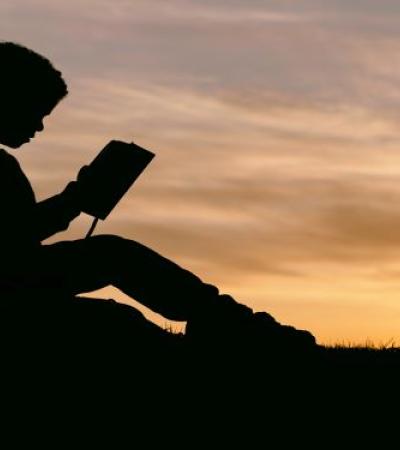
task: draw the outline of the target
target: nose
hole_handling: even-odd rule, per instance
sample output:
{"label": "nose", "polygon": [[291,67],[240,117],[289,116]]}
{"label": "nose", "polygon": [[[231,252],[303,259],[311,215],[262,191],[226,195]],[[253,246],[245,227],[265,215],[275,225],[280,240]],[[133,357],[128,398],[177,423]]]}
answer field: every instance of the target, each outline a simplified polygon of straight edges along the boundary
{"label": "nose", "polygon": [[44,128],[43,121],[39,121],[37,124],[36,129],[37,132],[39,132],[43,131]]}

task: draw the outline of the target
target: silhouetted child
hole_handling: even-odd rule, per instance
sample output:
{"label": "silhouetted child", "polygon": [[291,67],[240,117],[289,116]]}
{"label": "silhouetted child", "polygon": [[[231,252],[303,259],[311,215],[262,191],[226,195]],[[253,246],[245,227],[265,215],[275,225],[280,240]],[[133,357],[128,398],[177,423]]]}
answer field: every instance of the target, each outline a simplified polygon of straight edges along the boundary
{"label": "silhouetted child", "polygon": [[[244,319],[252,321],[257,314],[253,314],[251,309],[234,301],[229,295],[220,295],[216,287],[202,282],[198,277],[147,247],[133,240],[113,235],[98,235],[83,239],[65,241],[44,245],[43,241],[56,233],[67,229],[70,222],[80,214],[78,183],[74,181],[69,183],[61,193],[38,203],[31,186],[15,158],[1,148],[0,153],[0,203],[1,209],[0,232],[0,293],[2,301],[17,298],[27,302],[46,297],[56,302],[58,297],[73,296],[112,285],[152,310],[169,319],[199,324],[200,328],[209,331],[208,323],[213,320],[220,324],[238,319],[241,324]],[[67,87],[60,72],[53,67],[49,60],[27,48],[14,43],[4,42],[0,44],[0,90],[1,94],[0,125],[0,143],[15,149],[30,141],[36,133],[44,130],[43,120],[67,94]],[[262,323],[278,325],[268,314],[264,313]],[[81,169],[78,179],[85,174]]]}
{"label": "silhouetted child", "polygon": [[[97,235],[89,238],[43,245],[42,241],[59,232],[67,229],[70,222],[80,214],[79,195],[76,182],[70,182],[62,193],[37,203],[31,186],[15,158],[1,148],[0,153],[0,201],[2,217],[0,223],[1,268],[0,287],[2,295],[15,295],[32,297],[34,291],[51,295],[61,292],[73,295],[99,289],[111,285],[169,319],[185,321],[194,315],[204,312],[211,313],[216,308],[232,306],[243,312],[251,313],[250,309],[235,302],[228,296],[221,297],[216,287],[204,283],[196,276],[138,242],[113,235]],[[15,149],[30,141],[36,133],[44,130],[43,120],[67,94],[67,87],[60,72],[53,67],[49,60],[29,49],[14,43],[4,42],[0,44],[1,71],[0,76],[1,101],[0,120],[0,143]]]}

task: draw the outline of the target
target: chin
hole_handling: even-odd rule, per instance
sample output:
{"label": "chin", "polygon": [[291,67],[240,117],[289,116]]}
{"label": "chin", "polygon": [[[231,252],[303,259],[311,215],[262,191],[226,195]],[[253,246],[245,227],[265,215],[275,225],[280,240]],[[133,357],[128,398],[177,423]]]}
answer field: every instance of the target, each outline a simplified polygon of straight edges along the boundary
{"label": "chin", "polygon": [[9,147],[13,149],[15,149],[19,148],[25,144],[29,142],[29,139],[19,140],[5,140],[3,139],[0,143]]}

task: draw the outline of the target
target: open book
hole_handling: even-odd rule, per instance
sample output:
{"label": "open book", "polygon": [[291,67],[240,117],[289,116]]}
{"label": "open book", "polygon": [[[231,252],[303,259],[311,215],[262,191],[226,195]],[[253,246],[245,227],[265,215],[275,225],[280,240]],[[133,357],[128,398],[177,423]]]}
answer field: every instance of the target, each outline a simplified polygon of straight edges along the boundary
{"label": "open book", "polygon": [[103,220],[105,219],[154,157],[155,154],[133,143],[127,143],[120,141],[112,140],[105,146],[91,163],[87,166],[83,177],[78,177],[79,190],[81,195],[81,208],[82,212]]}

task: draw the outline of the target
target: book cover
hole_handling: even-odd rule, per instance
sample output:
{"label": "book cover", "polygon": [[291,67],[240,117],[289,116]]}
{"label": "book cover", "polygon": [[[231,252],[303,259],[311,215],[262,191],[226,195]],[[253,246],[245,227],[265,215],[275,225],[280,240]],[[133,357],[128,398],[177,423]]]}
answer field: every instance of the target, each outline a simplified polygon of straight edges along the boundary
{"label": "book cover", "polygon": [[78,179],[81,198],[82,212],[103,220],[105,219],[155,156],[155,154],[133,143],[127,143],[120,141],[113,140],[107,144],[87,167],[85,175],[82,179]]}

